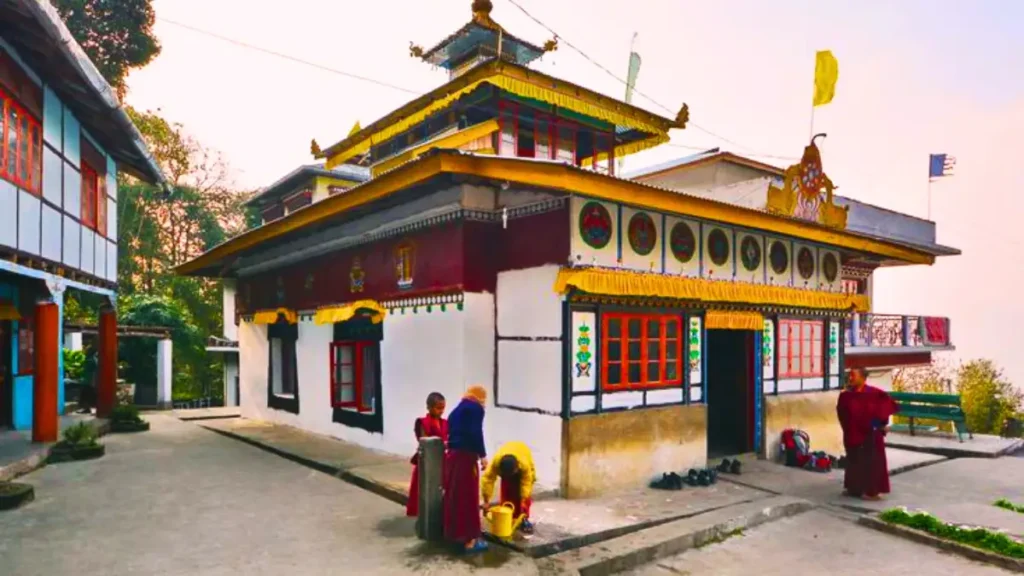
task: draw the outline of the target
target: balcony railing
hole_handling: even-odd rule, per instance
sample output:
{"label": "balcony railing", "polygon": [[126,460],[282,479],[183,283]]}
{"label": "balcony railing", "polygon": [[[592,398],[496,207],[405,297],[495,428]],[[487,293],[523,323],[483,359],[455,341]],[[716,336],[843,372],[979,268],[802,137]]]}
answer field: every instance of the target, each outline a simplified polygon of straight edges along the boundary
{"label": "balcony railing", "polygon": [[934,317],[876,314],[854,314],[846,324],[846,344],[848,348],[945,348],[952,347],[950,332],[950,319],[942,317]]}

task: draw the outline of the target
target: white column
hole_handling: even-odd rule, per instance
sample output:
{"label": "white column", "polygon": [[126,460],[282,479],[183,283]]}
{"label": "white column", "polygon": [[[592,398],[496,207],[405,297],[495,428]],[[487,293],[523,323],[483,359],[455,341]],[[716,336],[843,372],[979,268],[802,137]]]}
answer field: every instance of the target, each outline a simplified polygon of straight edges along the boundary
{"label": "white column", "polygon": [[69,332],[64,334],[64,348],[74,351],[80,351],[83,349],[82,336],[82,332]]}
{"label": "white column", "polygon": [[224,356],[223,366],[224,374],[224,406],[239,406],[239,399],[237,398],[236,381],[239,375],[237,354],[227,353]]}
{"label": "white column", "polygon": [[169,339],[162,339],[157,342],[157,406],[164,409],[170,408],[172,404],[172,341]]}

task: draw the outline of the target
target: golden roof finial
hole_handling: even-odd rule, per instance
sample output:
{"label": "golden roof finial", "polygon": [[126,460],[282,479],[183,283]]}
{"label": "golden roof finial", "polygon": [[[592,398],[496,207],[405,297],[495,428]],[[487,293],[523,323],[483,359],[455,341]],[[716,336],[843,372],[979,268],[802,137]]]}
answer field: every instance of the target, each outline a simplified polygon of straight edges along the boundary
{"label": "golden roof finial", "polygon": [[490,14],[493,8],[493,3],[489,0],[473,0],[472,5],[473,20],[478,24],[487,28],[495,29],[500,28],[491,18]]}
{"label": "golden roof finial", "polygon": [[672,127],[679,129],[685,129],[687,124],[689,121],[689,110],[688,105],[684,103],[679,111],[676,116],[672,125]]}
{"label": "golden roof finial", "polygon": [[310,150],[312,155],[315,157],[321,157],[322,152],[320,147],[314,138],[311,142],[311,146]]}

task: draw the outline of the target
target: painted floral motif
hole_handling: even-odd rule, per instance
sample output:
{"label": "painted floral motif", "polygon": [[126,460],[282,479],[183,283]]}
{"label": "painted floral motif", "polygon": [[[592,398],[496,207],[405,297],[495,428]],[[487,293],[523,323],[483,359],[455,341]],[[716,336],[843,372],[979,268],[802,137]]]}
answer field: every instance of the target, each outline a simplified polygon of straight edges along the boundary
{"label": "painted floral motif", "polygon": [[641,256],[645,256],[651,253],[655,247],[657,236],[657,231],[653,220],[646,212],[637,212],[630,219],[628,226],[628,238],[630,245],[634,252]]}
{"label": "painted floral motif", "polygon": [[839,322],[835,321],[829,321],[829,353],[829,369],[830,375],[837,375],[839,372],[839,348],[840,326]]}
{"label": "painted floral motif", "polygon": [[691,261],[696,251],[696,238],[692,229],[686,222],[677,222],[672,228],[670,236],[670,247],[673,255],[680,263],[687,263]]}
{"label": "painted floral motif", "polygon": [[362,267],[360,257],[354,257],[351,264],[349,275],[351,293],[360,293],[363,291],[364,287],[365,274]]}
{"label": "painted floral motif", "polygon": [[748,271],[754,271],[758,269],[762,260],[762,252],[761,245],[755,237],[749,236],[745,236],[741,243],[741,261],[744,267]]}
{"label": "painted floral motif", "polygon": [[578,347],[576,357],[576,377],[590,377],[592,362],[591,364],[592,353],[588,350],[591,343],[590,334],[590,327],[583,323],[579,328],[579,334],[577,340]]}
{"label": "painted floral motif", "polygon": [[723,230],[716,228],[709,233],[708,240],[708,251],[711,261],[718,266],[724,266],[729,260],[730,247],[729,238]]}
{"label": "painted floral motif", "polygon": [[691,374],[691,383],[698,383],[700,379],[701,365],[701,318],[697,317],[690,317],[688,336],[689,348],[689,367]]}
{"label": "painted floral motif", "polygon": [[762,358],[763,374],[765,378],[774,378],[774,348],[775,344],[774,329],[774,321],[765,318],[762,333]]}
{"label": "painted floral motif", "polygon": [[803,279],[808,280],[813,276],[815,268],[815,261],[810,249],[806,247],[801,247],[798,253],[797,260],[797,269],[800,275]]}
{"label": "painted floral motif", "polygon": [[612,236],[612,220],[609,212],[603,204],[595,201],[585,203],[579,214],[579,232],[582,239],[589,247],[596,249],[602,249],[608,245]]}
{"label": "painted floral motif", "polygon": [[835,282],[838,276],[838,262],[836,257],[832,252],[827,252],[822,259],[822,271],[827,282],[830,283]]}
{"label": "painted floral motif", "polygon": [[769,257],[771,268],[776,275],[782,275],[788,271],[789,261],[789,254],[786,245],[780,241],[773,241],[770,248]]}

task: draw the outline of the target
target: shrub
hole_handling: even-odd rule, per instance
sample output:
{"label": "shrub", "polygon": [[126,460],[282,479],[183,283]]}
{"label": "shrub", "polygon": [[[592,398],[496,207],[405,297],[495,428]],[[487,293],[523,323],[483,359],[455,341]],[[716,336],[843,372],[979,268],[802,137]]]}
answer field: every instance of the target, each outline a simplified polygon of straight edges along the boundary
{"label": "shrub", "polygon": [[97,444],[98,434],[96,430],[88,423],[84,422],[80,422],[65,429],[62,434],[63,442],[68,445],[78,447],[82,447],[93,446]]}
{"label": "shrub", "polygon": [[1024,558],[1024,544],[1010,537],[1006,533],[995,532],[979,527],[958,526],[950,523],[944,522],[925,512],[911,513],[903,509],[893,508],[883,512],[878,518],[889,524],[899,525],[928,533],[934,536],[969,546],[993,552],[1000,555],[1015,558]]}
{"label": "shrub", "polygon": [[136,423],[141,421],[138,408],[134,405],[130,404],[123,404],[115,407],[111,412],[110,419],[112,422],[123,423]]}
{"label": "shrub", "polygon": [[86,360],[86,356],[84,352],[80,350],[63,349],[63,357],[65,377],[80,382],[82,382]]}

